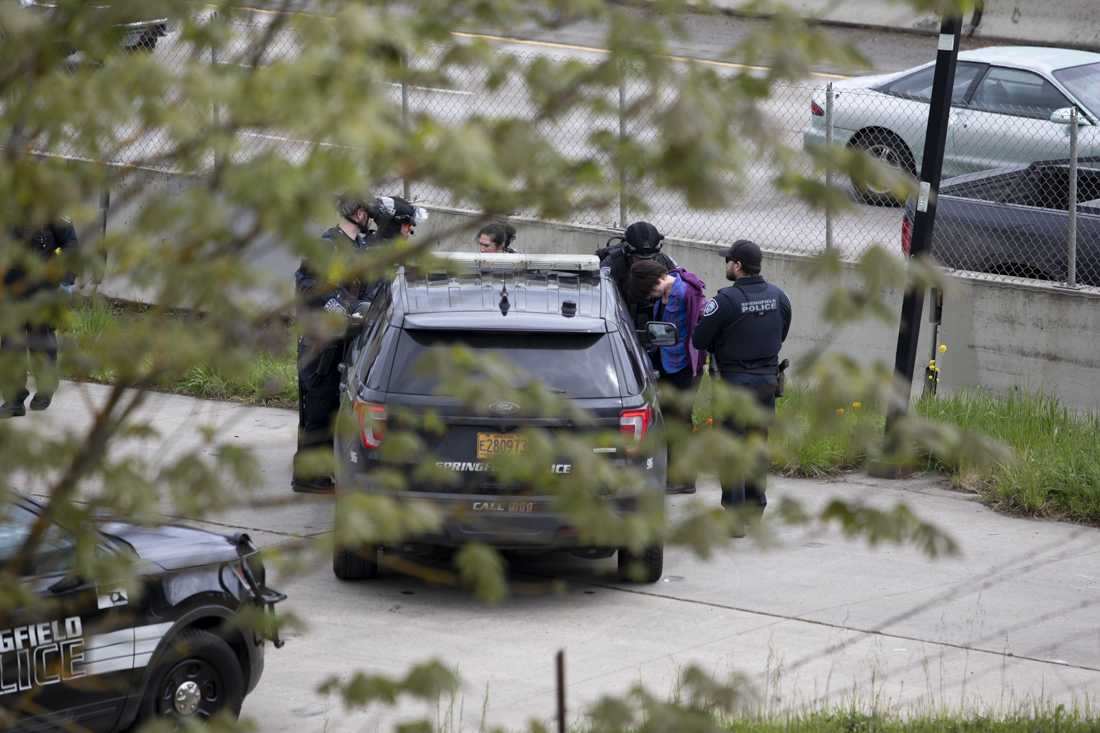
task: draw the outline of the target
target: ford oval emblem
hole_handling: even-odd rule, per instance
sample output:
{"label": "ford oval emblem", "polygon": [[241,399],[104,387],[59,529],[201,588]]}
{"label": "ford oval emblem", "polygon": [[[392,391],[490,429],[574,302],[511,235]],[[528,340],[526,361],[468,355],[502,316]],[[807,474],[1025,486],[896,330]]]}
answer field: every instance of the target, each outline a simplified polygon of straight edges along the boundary
{"label": "ford oval emblem", "polygon": [[512,415],[519,411],[520,407],[518,404],[510,401],[501,401],[490,404],[489,408],[490,412],[495,415],[504,416]]}

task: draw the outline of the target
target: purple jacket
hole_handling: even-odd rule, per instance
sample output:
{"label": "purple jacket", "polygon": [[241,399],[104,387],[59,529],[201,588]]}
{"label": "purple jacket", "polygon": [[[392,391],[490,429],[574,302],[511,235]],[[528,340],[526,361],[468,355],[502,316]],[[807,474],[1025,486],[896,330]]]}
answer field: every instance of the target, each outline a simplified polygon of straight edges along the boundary
{"label": "purple jacket", "polygon": [[687,344],[689,361],[693,369],[693,376],[698,377],[703,372],[706,353],[696,349],[692,343],[694,331],[697,325],[702,318],[702,311],[706,304],[705,283],[693,273],[681,267],[677,267],[673,270],[687,286],[685,290],[685,300],[686,310],[689,315],[688,322]]}

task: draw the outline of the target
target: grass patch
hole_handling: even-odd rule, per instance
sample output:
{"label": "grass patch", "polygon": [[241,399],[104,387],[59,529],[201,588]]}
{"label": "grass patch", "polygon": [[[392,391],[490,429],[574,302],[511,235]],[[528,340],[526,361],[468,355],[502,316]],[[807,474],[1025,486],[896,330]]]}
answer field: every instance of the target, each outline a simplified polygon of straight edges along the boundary
{"label": "grass patch", "polygon": [[731,721],[724,727],[732,733],[1047,733],[1094,733],[1100,729],[1100,721],[1075,713],[1066,713],[1059,707],[1056,711],[1029,714],[998,716],[943,714],[931,716],[897,717],[855,712],[823,712]]}
{"label": "grass patch", "polygon": [[[268,351],[257,351],[244,367],[195,366],[177,378],[160,380],[156,386],[161,390],[200,398],[233,401],[256,405],[291,408],[297,408],[297,378],[295,336],[289,326],[280,324],[270,327],[276,331],[268,341],[286,346]],[[99,345],[110,335],[124,334],[128,327],[149,327],[148,319],[153,318],[147,306],[101,298],[91,298],[78,303],[67,315],[65,326],[59,333],[61,340],[61,371],[65,378],[110,384],[115,376],[111,371],[83,361],[80,357],[82,353]],[[177,322],[200,318],[190,313],[172,312],[157,316]]]}
{"label": "grass patch", "polygon": [[867,460],[866,448],[876,436],[882,435],[885,420],[881,413],[865,409],[858,403],[839,409],[827,432],[812,430],[810,416],[814,396],[802,389],[789,388],[777,404],[777,414],[787,426],[787,430],[772,437],[772,470],[780,474],[819,478],[862,468]]}
{"label": "grass patch", "polygon": [[931,468],[948,472],[957,486],[977,491],[1003,510],[1094,523],[1100,522],[1100,415],[1077,415],[1051,396],[1014,390],[1003,395],[983,391],[968,391],[922,400],[916,408],[922,416],[986,435],[1011,446],[1016,459],[983,473],[964,461],[956,465],[931,464]]}
{"label": "grass patch", "polygon": [[[994,508],[1011,513],[1100,525],[1100,414],[1079,415],[1051,396],[1017,390],[999,394],[984,390],[969,390],[922,399],[914,406],[917,415],[1000,441],[1011,449],[1014,459],[992,466],[981,466],[964,458],[952,464],[930,459],[922,466],[949,477],[956,487],[978,493]],[[771,431],[772,471],[797,477],[820,478],[868,467],[868,449],[880,444],[885,422],[882,412],[856,403],[837,408],[824,424],[813,421],[815,395],[797,387],[790,387],[776,406],[785,429]],[[708,415],[709,378],[703,378],[693,415],[697,424],[705,423]]]}

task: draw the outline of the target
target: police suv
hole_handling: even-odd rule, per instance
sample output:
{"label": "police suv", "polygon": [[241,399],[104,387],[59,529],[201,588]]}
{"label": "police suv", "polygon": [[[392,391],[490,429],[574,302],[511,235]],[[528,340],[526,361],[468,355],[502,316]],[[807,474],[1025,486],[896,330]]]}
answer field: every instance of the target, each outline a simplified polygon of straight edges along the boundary
{"label": "police suv", "polygon": [[[663,572],[663,546],[654,544],[640,554],[614,547],[585,547],[576,529],[553,507],[554,499],[535,479],[528,485],[500,482],[492,464],[497,457],[526,453],[529,428],[592,438],[592,451],[637,468],[645,483],[630,491],[664,493],[667,473],[667,453],[654,373],[616,287],[595,256],[450,253],[436,253],[452,267],[451,273],[399,271],[391,289],[370,305],[363,330],[351,341],[345,358],[340,425],[336,441],[336,492],[388,492],[375,478],[381,469],[412,471],[412,466],[396,466],[382,458],[387,421],[398,413],[439,416],[443,430],[419,434],[432,461],[449,481],[409,477],[408,490],[393,496],[428,501],[442,510],[445,520],[437,534],[416,539],[427,544],[454,547],[473,540],[508,549],[568,549],[584,557],[608,557],[617,552],[621,577],[656,582]],[[438,375],[447,372],[451,346],[463,346],[475,355],[489,355],[512,367],[526,381],[537,380],[550,391],[565,398],[588,420],[534,413],[504,398],[472,406],[441,392]],[[337,548],[332,565],[339,579],[371,578],[378,572],[378,549]],[[654,346],[676,343],[675,326],[654,322],[642,337]],[[559,480],[585,481],[568,462],[555,462],[545,468]],[[638,495],[608,498],[621,515],[638,507]],[[635,447],[606,447],[595,438],[613,432]],[[435,361],[435,369],[425,370],[427,360]]]}
{"label": "police suv", "polygon": [[[25,588],[42,602],[26,604],[4,615],[0,636],[0,730],[37,731],[120,731],[157,717],[204,720],[222,711],[238,715],[244,696],[255,687],[263,671],[265,637],[233,622],[244,608],[273,614],[273,605],[286,597],[266,586],[264,565],[247,535],[225,536],[179,526],[148,528],[106,521],[96,527],[99,552],[129,556],[138,563],[140,594],[121,585],[93,584],[73,573],[70,565],[76,538],[68,529],[52,523],[22,576]],[[37,502],[16,497],[0,513],[0,564],[11,564],[43,509]],[[266,638],[281,646],[275,633]]]}

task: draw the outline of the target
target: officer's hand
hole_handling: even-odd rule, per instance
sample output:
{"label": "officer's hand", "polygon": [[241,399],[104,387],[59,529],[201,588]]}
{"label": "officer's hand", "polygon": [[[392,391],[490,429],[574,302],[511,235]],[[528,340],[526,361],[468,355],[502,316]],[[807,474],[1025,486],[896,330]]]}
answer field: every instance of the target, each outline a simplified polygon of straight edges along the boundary
{"label": "officer's hand", "polygon": [[329,299],[324,306],[324,311],[339,314],[346,317],[348,314],[348,310],[338,297]]}

